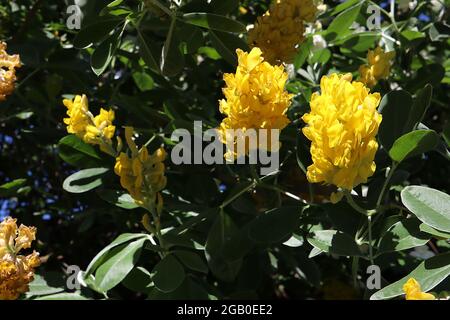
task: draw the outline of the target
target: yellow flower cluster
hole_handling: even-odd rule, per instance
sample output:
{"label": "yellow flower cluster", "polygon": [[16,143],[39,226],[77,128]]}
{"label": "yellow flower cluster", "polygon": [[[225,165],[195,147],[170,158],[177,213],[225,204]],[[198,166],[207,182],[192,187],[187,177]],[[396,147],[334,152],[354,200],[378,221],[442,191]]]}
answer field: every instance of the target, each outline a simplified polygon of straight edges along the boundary
{"label": "yellow flower cluster", "polygon": [[361,65],[359,69],[361,80],[366,86],[370,87],[374,87],[380,79],[385,79],[389,76],[392,63],[392,59],[396,56],[394,51],[389,52],[385,52],[382,48],[378,47],[374,50],[369,50],[367,55],[368,65]]}
{"label": "yellow flower cluster", "polygon": [[405,291],[405,299],[408,300],[434,300],[436,299],[434,295],[430,294],[431,293],[422,292],[420,284],[413,278],[411,278],[404,284],[403,289],[404,293]]}
{"label": "yellow flower cluster", "polygon": [[298,49],[298,45],[304,41],[304,35],[305,29],[304,22],[311,22],[314,20],[317,10],[313,0],[275,0],[265,14],[257,19],[254,27],[248,32],[248,42],[251,47],[259,47],[263,51],[265,59],[271,64],[290,63],[293,61]]}
{"label": "yellow flower cluster", "polygon": [[0,41],[0,102],[6,100],[6,96],[10,95],[14,91],[16,78],[15,74],[16,70],[14,69],[21,67],[21,63],[20,60],[19,55],[9,55],[6,51],[7,47],[6,43]]}
{"label": "yellow flower cluster", "polygon": [[115,115],[113,110],[106,111],[101,107],[100,112],[95,118],[89,110],[87,95],[78,95],[72,100],[66,99],[62,102],[67,108],[67,114],[69,117],[64,119],[64,123],[67,124],[67,132],[75,134],[80,138],[87,143],[100,146],[101,150],[114,156],[115,156],[115,152],[112,147],[112,142],[111,140],[114,135],[115,127],[112,123],[114,120]]}
{"label": "yellow flower cluster", "polygon": [[[227,131],[230,129],[236,130],[241,129],[245,135],[245,129],[283,129],[290,122],[285,114],[291,102],[292,97],[285,89],[285,85],[288,77],[282,66],[273,66],[263,60],[261,49],[257,48],[253,48],[249,54],[237,48],[238,61],[239,63],[235,74],[224,74],[224,80],[227,86],[222,90],[226,98],[220,101],[220,112],[226,115],[220,126],[219,131],[220,138],[223,143],[227,143]],[[241,157],[228,149],[226,156],[228,158]],[[236,136],[234,142],[236,145],[237,141]],[[270,150],[270,142],[268,146]]]}
{"label": "yellow flower cluster", "polygon": [[310,102],[311,112],[301,118],[309,125],[302,129],[306,137],[312,141],[310,152],[314,163],[307,168],[307,178],[312,183],[323,182],[349,190],[361,183],[365,182],[374,173],[376,166],[373,160],[378,147],[375,137],[382,119],[381,115],[376,111],[380,101],[380,93],[369,94],[369,90],[360,82],[351,82],[352,78],[351,74],[341,75],[333,74],[321,78],[321,94],[317,93],[313,94]]}
{"label": "yellow flower cluster", "polygon": [[163,204],[162,197],[159,192],[165,188],[167,180],[165,176],[165,167],[163,162],[167,156],[164,148],[160,148],[150,156],[147,149],[144,145],[139,151],[133,139],[134,131],[133,127],[126,127],[125,130],[126,139],[131,153],[131,157],[122,152],[116,159],[115,172],[120,178],[121,185],[128,191],[136,203],[151,210],[155,209],[159,215]]}
{"label": "yellow flower cluster", "polygon": [[31,242],[35,240],[36,228],[21,225],[17,228],[16,220],[6,216],[4,221],[0,223],[0,300],[15,300],[22,294],[28,291],[28,284],[33,280],[34,274],[34,268],[40,265],[39,255],[36,251],[26,256],[18,254],[20,250],[31,248]]}

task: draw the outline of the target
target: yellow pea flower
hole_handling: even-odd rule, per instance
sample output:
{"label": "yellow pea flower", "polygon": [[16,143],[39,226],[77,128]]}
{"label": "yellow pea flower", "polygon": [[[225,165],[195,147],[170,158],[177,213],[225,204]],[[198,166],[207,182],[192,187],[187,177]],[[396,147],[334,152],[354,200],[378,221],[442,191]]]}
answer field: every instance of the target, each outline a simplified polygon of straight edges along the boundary
{"label": "yellow pea flower", "polygon": [[413,278],[411,278],[404,284],[403,289],[404,293],[405,291],[405,299],[408,300],[436,300],[435,296],[429,293],[423,292],[421,291],[421,287],[419,283]]}
{"label": "yellow pea flower", "polygon": [[345,194],[341,191],[337,191],[339,192],[332,192],[330,196],[330,202],[334,204],[335,204],[341,201],[344,195]]}
{"label": "yellow pea flower", "polygon": [[132,137],[135,130],[131,127],[126,127],[125,130],[126,139],[131,153],[131,157],[122,152],[116,159],[114,171],[119,176],[122,187],[128,191],[137,204],[147,208],[154,208],[159,215],[162,209],[163,199],[159,192],[165,188],[167,181],[165,175],[165,167],[163,162],[167,156],[164,148],[159,148],[150,156],[147,149],[144,145],[139,151]]}
{"label": "yellow pea flower", "polygon": [[19,55],[9,55],[6,51],[7,47],[6,43],[0,41],[0,102],[6,100],[6,96],[10,95],[14,91],[16,78],[15,71],[16,73],[16,68],[20,68],[21,64]]}
{"label": "yellow pea flower", "polygon": [[385,52],[382,48],[378,47],[374,50],[369,50],[367,55],[368,65],[361,65],[359,69],[361,80],[366,86],[371,87],[375,86],[380,79],[385,79],[389,76],[392,63],[392,59],[396,56],[394,51],[389,52]]}
{"label": "yellow pea flower", "polygon": [[275,0],[271,5],[268,11],[262,16],[258,18],[254,26],[248,33],[248,42],[251,47],[259,47],[262,51],[266,60],[272,64],[291,63],[295,56],[298,50],[298,45],[304,42],[305,22],[312,22],[316,16],[317,8],[313,0]]}
{"label": "yellow pea flower", "polygon": [[302,117],[307,126],[303,128],[303,132],[308,139],[312,141],[310,150],[313,162],[307,169],[307,179],[313,183],[323,182],[335,185],[343,189],[350,190],[359,184],[366,182],[368,177],[373,176],[376,166],[373,160],[378,147],[375,137],[382,119],[377,110],[381,98],[379,93],[370,94],[368,89],[360,82],[352,82],[351,74],[341,75],[333,74],[321,78],[321,93],[313,93],[310,103],[311,111]]}
{"label": "yellow pea flower", "polygon": [[114,136],[115,128],[113,124],[115,116],[113,109],[108,111],[102,108],[101,107],[100,112],[95,118],[89,110],[87,95],[77,95],[73,100],[65,99],[64,98],[63,103],[67,108],[67,114],[69,117],[64,119],[64,122],[67,126],[67,132],[75,134],[85,142],[94,145],[99,145],[101,150],[115,157],[116,153],[112,147],[112,137]]}
{"label": "yellow pea flower", "polygon": [[[237,49],[238,60],[239,64],[235,74],[225,74],[224,78],[226,86],[223,90],[226,99],[220,100],[220,112],[226,115],[219,128],[219,135],[222,142],[226,145],[227,139],[227,130],[232,129],[234,130],[241,129],[245,135],[246,129],[283,129],[289,122],[286,113],[293,96],[287,93],[285,86],[288,76],[282,66],[273,66],[263,60],[261,49],[257,48],[253,48],[250,53]],[[232,150],[228,150],[225,156],[230,159],[241,156],[236,154]],[[248,145],[245,151],[248,152]],[[270,149],[270,141],[268,146]],[[236,136],[234,143],[236,143]]]}
{"label": "yellow pea flower", "polygon": [[0,300],[15,300],[22,294],[29,290],[28,284],[33,280],[34,274],[34,269],[40,265],[39,253],[34,252],[26,256],[19,255],[19,251],[23,249],[27,249],[31,247],[31,243],[35,240],[36,228],[21,225],[17,228],[16,219],[7,216],[0,224]]}

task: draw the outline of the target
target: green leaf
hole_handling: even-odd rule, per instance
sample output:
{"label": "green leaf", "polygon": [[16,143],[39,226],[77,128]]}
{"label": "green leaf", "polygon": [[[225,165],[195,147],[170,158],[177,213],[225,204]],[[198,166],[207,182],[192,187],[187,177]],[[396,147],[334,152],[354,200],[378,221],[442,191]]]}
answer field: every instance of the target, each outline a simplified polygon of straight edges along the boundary
{"label": "green leaf", "polygon": [[169,254],[162,259],[154,268],[152,273],[154,273],[153,277],[153,281],[156,287],[161,291],[166,293],[171,292],[178,288],[183,282],[185,278],[185,272],[183,267],[173,255]]}
{"label": "green leaf", "polygon": [[227,1],[221,0],[212,0],[210,3],[210,7],[211,7],[214,13],[221,14],[226,14],[230,13],[238,8],[239,4],[239,0],[225,0]]}
{"label": "green leaf", "polygon": [[359,13],[362,6],[362,2],[347,9],[338,15],[331,23],[326,31],[325,37],[327,41],[337,40],[352,32],[350,28],[353,23],[356,19]]}
{"label": "green leaf", "polygon": [[298,228],[300,215],[302,211],[301,207],[296,206],[294,207],[285,207],[272,209],[263,214],[261,214],[254,220],[253,220],[249,229],[249,237],[256,242],[261,243],[276,243],[286,239]]}
{"label": "green leaf", "polygon": [[294,234],[293,236],[283,243],[283,245],[294,248],[302,246],[304,243],[304,241],[302,237]]}
{"label": "green leaf", "polygon": [[427,84],[424,88],[418,91],[414,100],[411,110],[409,114],[408,120],[405,126],[404,132],[409,132],[415,129],[422,120],[427,110],[430,105],[432,96],[433,88],[431,85]]}
{"label": "green leaf", "polygon": [[208,273],[208,267],[197,253],[189,251],[188,251],[177,250],[173,252],[178,259],[187,267],[192,270],[197,271],[204,273]]}
{"label": "green leaf", "polygon": [[111,169],[107,168],[91,168],[87,169],[81,170],[73,174],[65,179],[63,183],[63,187],[67,192],[74,193],[83,193],[91,190],[101,185],[102,184],[102,180],[101,176],[105,173]]}
{"label": "green leaf", "polygon": [[322,207],[325,211],[333,224],[333,228],[339,231],[346,233],[347,235],[354,236],[357,232],[359,228],[361,222],[367,219],[367,218],[360,213],[354,210],[346,201],[341,201],[337,204],[327,203],[322,205]]}
{"label": "green leaf", "polygon": [[93,164],[98,164],[97,165],[101,163],[101,156],[95,147],[86,143],[79,138],[75,135],[69,135],[62,138],[58,143],[59,155],[64,161],[72,165],[77,166],[81,166]]}
{"label": "green leaf", "polygon": [[28,119],[34,115],[34,112],[30,111],[23,111],[25,112],[20,112],[12,116],[19,118],[18,119],[24,120]]}
{"label": "green leaf", "polygon": [[120,235],[113,241],[98,253],[90,263],[84,273],[85,280],[90,275],[105,261],[108,254],[111,250],[119,245],[124,244],[133,240],[141,238],[146,238],[149,236],[145,234],[125,233]]}
{"label": "green leaf", "polygon": [[29,285],[29,291],[25,294],[28,296],[37,296],[48,295],[58,293],[64,291],[65,286],[65,282],[62,275],[56,272],[49,272],[44,275],[35,274],[34,279]]}
{"label": "green leaf", "polygon": [[210,30],[209,35],[210,39],[213,46],[222,57],[225,60],[232,65],[235,66],[237,65],[237,58],[236,49],[240,48],[244,51],[249,51],[248,46],[245,41],[235,35],[229,33],[217,31]]}
{"label": "green leaf", "polygon": [[323,64],[327,63],[328,61],[331,57],[331,52],[330,50],[325,48],[325,49],[316,50],[312,55],[309,60],[309,63],[312,64],[318,63]]}
{"label": "green leaf", "polygon": [[331,16],[336,15],[341,12],[345,10],[358,3],[361,0],[347,0],[336,6],[331,10],[330,14]]}
{"label": "green leaf", "polygon": [[445,75],[445,69],[441,64],[435,63],[433,64],[425,65],[418,70],[415,77],[414,76],[408,84],[407,88],[410,92],[414,92],[428,84],[430,84],[435,87],[438,86]]}
{"label": "green leaf", "polygon": [[192,54],[196,53],[201,46],[204,45],[204,40],[203,33],[201,29],[195,26],[188,24],[184,23],[180,23],[180,27],[177,32],[180,39],[183,50],[181,51],[185,54]]}
{"label": "green leaf", "polygon": [[407,91],[401,90],[393,91],[388,93],[382,98],[379,109],[383,117],[383,119],[380,126],[378,135],[381,143],[386,150],[389,150],[397,139],[405,133],[405,127],[408,119],[405,115],[409,114],[413,104],[413,100],[411,96]]}
{"label": "green leaf", "polygon": [[239,183],[235,185],[226,198],[223,202],[222,206],[224,206],[224,207],[235,200],[240,196],[244,194],[254,187],[255,183],[252,181],[245,181],[243,182],[239,182]]}
{"label": "green leaf", "polygon": [[127,193],[121,190],[117,190],[103,189],[102,190],[98,190],[97,193],[102,199],[108,202],[124,209],[134,209],[139,207],[135,202],[133,198]]}
{"label": "green leaf", "polygon": [[389,151],[390,157],[395,161],[400,162],[408,158],[433,150],[438,145],[439,139],[439,135],[435,131],[431,130],[417,130],[406,134],[397,139],[394,143],[392,147]]}
{"label": "green leaf", "polygon": [[140,30],[138,29],[137,28],[138,34],[139,52],[141,56],[148,68],[155,72],[159,74],[161,71],[159,64],[159,58],[155,58],[156,46],[154,42],[149,38],[142,34]]}
{"label": "green leaf", "polygon": [[177,74],[183,69],[184,65],[184,56],[180,49],[180,40],[177,34],[176,24],[176,20],[177,19],[173,18],[163,48],[161,63],[162,74],[171,77]]}
{"label": "green leaf", "polygon": [[144,71],[140,71],[142,72],[134,72],[132,75],[134,81],[140,91],[144,92],[153,89],[154,83],[153,79],[149,74]]}
{"label": "green leaf", "polygon": [[298,50],[294,60],[294,65],[295,69],[298,69],[302,67],[309,55],[312,48],[312,39],[308,38],[306,41],[301,44]]}
{"label": "green leaf", "polygon": [[91,65],[92,69],[97,76],[101,75],[107,68],[111,62],[117,49],[120,44],[122,31],[118,30],[116,32],[101,43],[98,48],[96,48],[91,57]]}
{"label": "green leaf", "polygon": [[450,233],[443,232],[435,229],[428,225],[424,223],[421,223],[419,227],[421,231],[429,234],[437,238],[438,239],[450,239]]}
{"label": "green leaf", "polygon": [[450,37],[450,27],[447,25],[443,23],[435,22],[430,28],[428,33],[429,33],[430,38],[434,43],[434,41],[438,41],[446,39]]}
{"label": "green leaf", "polygon": [[63,293],[58,293],[50,295],[44,296],[39,297],[34,300],[88,300],[90,299],[78,293],[71,293],[61,292]]}
{"label": "green leaf", "polygon": [[221,59],[221,57],[220,55],[214,48],[210,47],[201,47],[198,49],[198,53],[201,54],[203,54],[207,56],[209,58],[213,60],[217,60]]}
{"label": "green leaf", "polygon": [[114,17],[108,16],[103,18],[103,17],[81,29],[76,36],[73,43],[75,47],[80,49],[85,48],[104,39],[105,37],[123,21],[123,19],[115,16]]}
{"label": "green leaf", "polygon": [[114,287],[122,281],[129,273],[133,268],[139,259],[142,248],[147,239],[139,239],[127,244],[120,245],[111,250],[111,254],[98,268],[95,275],[95,282],[98,288],[104,292],[106,292]]}
{"label": "green leaf", "polygon": [[208,29],[213,30],[236,33],[240,33],[247,31],[245,25],[235,20],[228,18],[224,16],[215,14],[207,13],[187,13],[182,16],[183,21],[190,24]]}
{"label": "green leaf", "polygon": [[353,238],[346,234],[339,231],[333,230],[318,230],[313,233],[313,235],[307,238],[308,242],[313,246],[322,251],[338,255],[345,256],[363,256],[363,255]]}
{"label": "green leaf", "polygon": [[185,277],[184,282],[175,290],[171,292],[166,293],[161,291],[156,288],[153,288],[148,297],[149,299],[154,300],[190,300],[194,299],[199,300],[206,300],[211,299],[204,287],[198,283],[193,278],[189,277]]}
{"label": "green leaf", "polygon": [[295,250],[295,258],[297,266],[296,273],[301,277],[307,281],[312,285],[317,288],[321,288],[321,274],[320,267],[313,259],[309,258],[304,248],[299,248]]}
{"label": "green leaf", "polygon": [[205,247],[205,255],[210,269],[216,277],[224,281],[230,282],[234,280],[240,269],[242,263],[242,259],[238,259],[230,262],[226,258],[224,254],[224,250],[227,244],[238,231],[238,230],[231,218],[226,213],[221,212],[217,217],[208,234]]}
{"label": "green leaf", "polygon": [[373,47],[374,43],[379,39],[380,35],[375,32],[361,32],[347,37],[335,44],[341,45],[341,51],[344,53],[353,53],[351,52],[360,53],[366,53],[369,49]]}
{"label": "green leaf", "polygon": [[149,271],[142,267],[135,267],[126,277],[122,282],[125,287],[133,291],[147,293],[151,291],[151,285],[153,282]]}
{"label": "green leaf", "polygon": [[26,183],[26,179],[15,179],[15,180],[8,182],[2,185],[0,185],[0,197],[5,197],[9,196],[14,195],[16,191],[17,191]]}
{"label": "green leaf", "polygon": [[255,243],[249,238],[249,229],[253,222],[248,223],[239,230],[236,230],[232,235],[227,242],[225,242],[222,248],[222,252],[223,258],[227,261],[231,262],[236,261],[243,258],[255,247]]}
{"label": "green leaf", "polygon": [[106,6],[109,8],[115,7],[119,5],[123,2],[123,1],[124,0],[115,0],[113,1]]}
{"label": "green leaf", "polygon": [[377,253],[380,254],[389,252],[400,251],[424,245],[429,241],[430,237],[426,234],[420,231],[419,227],[420,223],[417,219],[405,219],[407,220],[400,221],[394,224],[383,236],[380,241],[379,248]]}
{"label": "green leaf", "polygon": [[450,275],[450,253],[445,253],[428,259],[419,264],[420,265],[408,275],[396,282],[378,291],[369,298],[372,300],[390,299],[404,294],[403,290],[403,286],[410,278],[414,278],[420,283],[422,291],[426,292],[431,290],[444,280]]}
{"label": "green leaf", "polygon": [[411,30],[405,30],[400,34],[400,38],[403,45],[414,46],[418,44],[422,40],[425,38],[425,33],[417,31]]}
{"label": "green leaf", "polygon": [[444,129],[442,134],[444,139],[447,144],[448,147],[450,147],[450,120],[446,125]]}
{"label": "green leaf", "polygon": [[409,186],[401,191],[401,199],[406,208],[417,216],[417,218],[426,224],[438,230],[445,232],[450,233],[450,195],[447,194],[438,190],[422,186]]}

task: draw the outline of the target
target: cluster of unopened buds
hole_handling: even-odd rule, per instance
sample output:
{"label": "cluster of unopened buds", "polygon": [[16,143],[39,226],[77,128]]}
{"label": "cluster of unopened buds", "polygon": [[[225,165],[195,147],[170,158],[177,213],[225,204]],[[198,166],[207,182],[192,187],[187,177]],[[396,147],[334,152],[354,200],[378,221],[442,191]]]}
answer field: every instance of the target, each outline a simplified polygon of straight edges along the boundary
{"label": "cluster of unopened buds", "polygon": [[6,43],[0,41],[0,102],[6,100],[7,95],[11,95],[15,88],[16,74],[16,68],[20,68],[21,64],[19,55],[9,55],[6,51],[7,47]]}
{"label": "cluster of unopened buds", "polygon": [[13,300],[18,299],[21,295],[29,290],[29,283],[34,279],[34,268],[40,265],[39,253],[35,251],[28,255],[20,255],[19,251],[31,248],[31,243],[35,240],[36,228],[32,227],[28,227],[23,225],[17,226],[16,219],[7,216],[0,224],[0,300]]}

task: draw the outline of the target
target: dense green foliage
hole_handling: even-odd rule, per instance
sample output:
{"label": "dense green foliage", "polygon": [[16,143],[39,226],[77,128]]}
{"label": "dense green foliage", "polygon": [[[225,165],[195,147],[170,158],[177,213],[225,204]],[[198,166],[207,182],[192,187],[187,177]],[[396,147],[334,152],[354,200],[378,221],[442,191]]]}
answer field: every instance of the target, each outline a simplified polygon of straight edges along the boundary
{"label": "dense green foliage", "polygon": [[[450,152],[449,90],[450,74],[448,12],[443,8],[436,11],[429,1],[420,1],[415,9],[402,11],[397,7],[392,17],[388,3],[381,3],[381,29],[363,30],[368,18],[367,7],[372,1],[325,1],[329,8],[317,17],[322,26],[308,33],[293,64],[287,67],[291,76],[286,89],[295,96],[287,114],[291,122],[281,133],[281,167],[277,174],[260,179],[249,165],[174,165],[168,156],[166,162],[167,186],[163,192],[162,237],[159,241],[146,231],[141,222],[145,210],[136,206],[125,192],[113,171],[114,159],[67,133],[63,120],[66,110],[61,99],[84,93],[89,97],[91,110],[96,114],[100,107],[114,109],[116,129],[123,136],[123,126],[133,126],[139,134],[139,146],[147,142],[152,152],[163,143],[169,154],[174,142],[169,139],[176,128],[193,129],[193,121],[202,119],[205,129],[218,127],[223,117],[219,111],[218,100],[223,98],[223,73],[236,72],[236,48],[249,49],[246,43],[246,25],[254,23],[267,9],[270,1],[200,0],[165,1],[111,0],[87,1],[83,7],[82,30],[70,30],[66,24],[71,1],[0,0],[0,40],[8,42],[8,53],[20,55],[23,66],[18,70],[16,90],[0,107],[0,219],[10,214],[22,224],[37,226],[37,249],[45,260],[27,298],[200,298],[277,298],[350,299],[399,297],[411,271],[425,291],[441,292],[450,289]],[[356,187],[354,196],[332,205],[328,200],[335,187],[308,183],[305,172],[311,162],[309,143],[300,130],[306,124],[299,118],[308,111],[311,94],[319,90],[320,78],[332,72],[358,74],[358,66],[365,63],[367,51],[381,42],[396,53],[390,77],[372,89],[382,95],[379,111],[384,116],[378,136],[380,146],[375,159],[377,170],[367,183]],[[382,291],[366,289],[367,269],[372,260],[381,268],[382,286],[391,285]],[[66,288],[67,266],[81,267],[85,286],[74,293]],[[324,49],[315,46],[313,35],[321,35],[328,44]]]}

